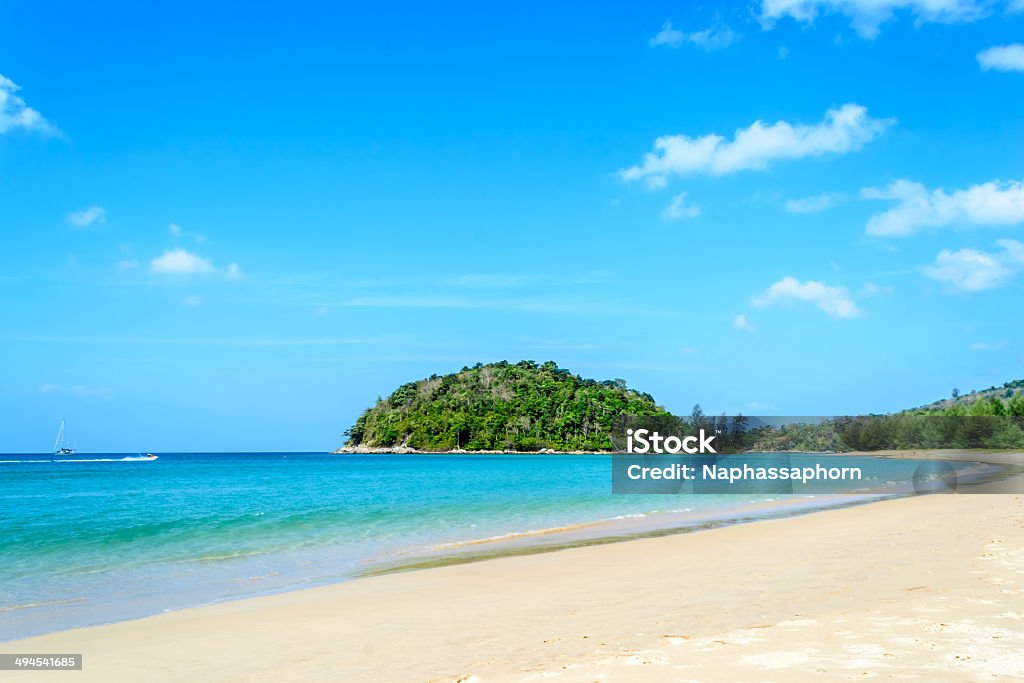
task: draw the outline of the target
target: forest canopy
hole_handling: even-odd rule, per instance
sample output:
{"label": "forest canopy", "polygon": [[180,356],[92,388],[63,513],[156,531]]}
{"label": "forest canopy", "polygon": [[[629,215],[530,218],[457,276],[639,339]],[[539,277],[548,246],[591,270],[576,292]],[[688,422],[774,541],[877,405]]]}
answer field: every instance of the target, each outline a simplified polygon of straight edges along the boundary
{"label": "forest canopy", "polygon": [[385,448],[402,446],[425,451],[465,450],[572,451],[605,451],[611,449],[610,433],[613,419],[620,415],[666,415],[650,395],[630,388],[620,379],[600,381],[582,378],[550,361],[542,363],[527,360],[516,363],[500,362],[463,368],[460,372],[442,376],[436,375],[400,386],[392,394],[364,412],[347,432],[347,445]]}

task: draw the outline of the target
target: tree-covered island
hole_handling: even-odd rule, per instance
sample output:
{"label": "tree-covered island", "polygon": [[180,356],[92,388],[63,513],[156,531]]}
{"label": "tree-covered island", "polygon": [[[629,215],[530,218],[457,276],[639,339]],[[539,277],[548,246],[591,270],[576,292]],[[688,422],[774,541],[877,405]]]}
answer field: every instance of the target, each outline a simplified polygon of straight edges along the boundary
{"label": "tree-covered island", "polygon": [[527,360],[516,363],[500,362],[463,368],[460,372],[442,376],[436,375],[400,386],[389,396],[363,412],[346,434],[348,449],[403,448],[425,451],[465,450],[470,451],[609,451],[612,447],[610,436],[613,419],[620,415],[667,415],[650,395],[630,388],[620,379],[600,381],[582,378],[550,362],[539,363]]}

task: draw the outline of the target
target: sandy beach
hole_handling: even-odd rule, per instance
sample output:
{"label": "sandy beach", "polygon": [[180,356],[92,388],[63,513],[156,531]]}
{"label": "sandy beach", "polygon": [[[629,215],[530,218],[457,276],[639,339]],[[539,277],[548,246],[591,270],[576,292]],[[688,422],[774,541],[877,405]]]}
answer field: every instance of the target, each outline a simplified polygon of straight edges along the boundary
{"label": "sandy beach", "polygon": [[852,680],[877,676],[924,680],[997,680],[1024,676],[1024,496],[1017,494],[924,496],[686,534],[372,577],[338,585],[179,611],[139,620],[4,643],[3,652],[84,654],[83,672],[5,672],[5,680],[164,681],[611,681]]}

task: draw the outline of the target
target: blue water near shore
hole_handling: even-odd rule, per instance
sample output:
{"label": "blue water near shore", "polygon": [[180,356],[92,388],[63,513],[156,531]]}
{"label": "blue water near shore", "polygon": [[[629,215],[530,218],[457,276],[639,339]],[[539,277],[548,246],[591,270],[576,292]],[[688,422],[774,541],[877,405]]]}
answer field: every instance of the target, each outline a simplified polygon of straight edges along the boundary
{"label": "blue water near shore", "polygon": [[161,454],[157,461],[124,460],[124,455],[89,455],[54,463],[49,456],[0,456],[0,640],[149,615],[167,610],[345,580],[378,567],[487,546],[485,539],[518,541],[521,547],[560,536],[535,532],[578,526],[593,538],[641,531],[644,524],[681,527],[765,514],[756,507],[773,500],[762,495],[610,495],[610,459],[606,456],[345,455],[256,453],[252,454]]}

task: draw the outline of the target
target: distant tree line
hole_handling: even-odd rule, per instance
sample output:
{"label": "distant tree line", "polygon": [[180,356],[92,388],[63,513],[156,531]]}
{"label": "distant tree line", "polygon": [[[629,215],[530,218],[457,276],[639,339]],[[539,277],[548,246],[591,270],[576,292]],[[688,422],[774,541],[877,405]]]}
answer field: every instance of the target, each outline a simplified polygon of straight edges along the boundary
{"label": "distant tree line", "polygon": [[818,418],[813,421],[767,424],[759,418],[743,416],[708,416],[696,405],[689,417],[667,416],[655,419],[623,417],[615,424],[614,439],[616,450],[626,450],[626,429],[658,430],[663,436],[696,434],[702,429],[716,434],[715,446],[717,453],[762,452],[832,452],[931,449],[1024,449],[1024,396],[1016,394],[1008,399],[985,398],[965,406],[955,405],[948,408],[911,411],[896,414]]}

